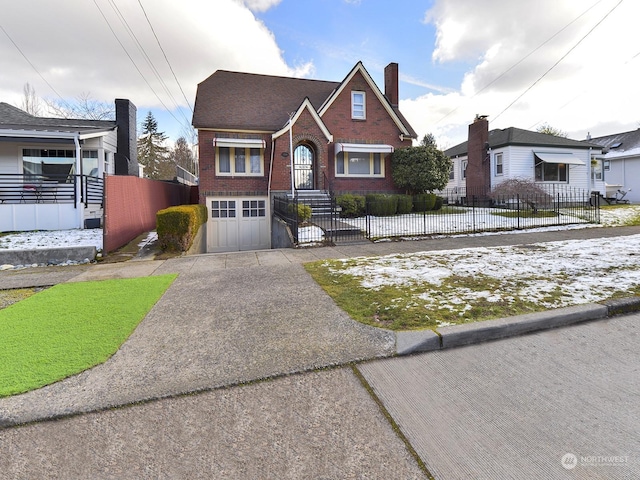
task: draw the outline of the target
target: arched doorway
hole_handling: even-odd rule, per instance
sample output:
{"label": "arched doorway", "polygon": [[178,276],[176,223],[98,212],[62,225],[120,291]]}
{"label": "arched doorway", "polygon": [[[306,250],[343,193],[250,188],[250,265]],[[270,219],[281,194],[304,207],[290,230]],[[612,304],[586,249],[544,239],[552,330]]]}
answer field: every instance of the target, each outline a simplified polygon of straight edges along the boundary
{"label": "arched doorway", "polygon": [[306,144],[299,144],[294,151],[294,184],[296,190],[309,190],[314,189],[314,153],[312,148]]}

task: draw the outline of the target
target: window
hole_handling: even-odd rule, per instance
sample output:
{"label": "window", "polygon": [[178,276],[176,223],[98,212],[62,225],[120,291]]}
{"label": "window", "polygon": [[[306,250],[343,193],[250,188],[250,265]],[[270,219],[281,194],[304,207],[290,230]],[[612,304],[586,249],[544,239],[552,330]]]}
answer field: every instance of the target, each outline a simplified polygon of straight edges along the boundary
{"label": "window", "polygon": [[82,160],[83,174],[94,177],[98,176],[98,150],[82,150]]}
{"label": "window", "polygon": [[236,218],[236,201],[212,201],[211,206],[212,218]]}
{"label": "window", "polygon": [[466,173],[467,169],[468,161],[464,160],[461,164],[462,170],[462,178],[465,179],[466,179]]}
{"label": "window", "polygon": [[361,120],[366,119],[365,96],[365,92],[352,91],[352,119]]}
{"label": "window", "polygon": [[503,154],[501,153],[496,153],[494,159],[495,157],[495,175],[498,176],[503,175]]}
{"label": "window", "polygon": [[542,161],[535,164],[535,181],[540,182],[567,182],[568,180],[567,165],[562,163],[549,163]]}
{"label": "window", "polygon": [[65,183],[70,181],[69,176],[75,174],[75,164],[76,158],[74,150],[51,149],[23,149],[23,174],[33,176],[34,181],[36,176],[41,176],[49,180],[61,183]]}
{"label": "window", "polygon": [[604,172],[604,161],[600,159],[592,159],[591,161],[592,177],[595,180],[603,180]]}
{"label": "window", "polygon": [[449,175],[449,180],[455,180],[455,165],[452,161],[451,163]]}
{"label": "window", "polygon": [[603,164],[604,171],[610,171],[610,160],[605,160],[604,159]]}
{"label": "window", "polygon": [[259,148],[227,147],[217,147],[216,172],[217,175],[232,175],[255,176],[259,176],[263,174],[263,149]]}
{"label": "window", "polygon": [[253,217],[265,217],[266,213],[265,202],[264,200],[243,200],[242,205],[242,215],[244,218]]}
{"label": "window", "polygon": [[362,177],[369,176],[384,177],[384,164],[382,155],[380,153],[366,152],[339,152],[336,158],[336,176],[360,176]]}

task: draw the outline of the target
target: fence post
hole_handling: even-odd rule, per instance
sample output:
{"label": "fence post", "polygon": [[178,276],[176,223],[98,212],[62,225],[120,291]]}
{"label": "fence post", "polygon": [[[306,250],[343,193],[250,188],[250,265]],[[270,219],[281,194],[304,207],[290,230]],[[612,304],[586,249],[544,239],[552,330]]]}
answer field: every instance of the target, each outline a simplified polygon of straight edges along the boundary
{"label": "fence post", "polygon": [[519,192],[517,195],[516,193],[517,199],[517,229],[520,229],[521,209],[521,204]]}

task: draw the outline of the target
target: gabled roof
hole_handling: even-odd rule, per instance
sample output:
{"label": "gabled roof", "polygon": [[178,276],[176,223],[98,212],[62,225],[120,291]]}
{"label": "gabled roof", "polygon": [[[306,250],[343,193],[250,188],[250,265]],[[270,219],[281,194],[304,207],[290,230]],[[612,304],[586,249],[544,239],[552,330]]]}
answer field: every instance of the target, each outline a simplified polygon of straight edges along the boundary
{"label": "gabled roof", "polygon": [[[308,110],[311,115],[322,132],[327,140],[327,141],[332,142],[333,140],[333,135],[329,131],[308,98],[305,98],[303,102],[291,118],[292,124],[295,124],[300,116],[304,111],[304,110]],[[272,138],[275,139],[288,132],[289,128],[288,124],[278,131],[272,134]]]}
{"label": "gabled roof", "polygon": [[359,61],[346,78],[341,82],[323,81],[218,70],[198,85],[192,125],[198,129],[242,130],[272,132],[277,132],[287,124],[290,114],[297,112],[306,98],[321,117],[356,72],[361,72],[402,132],[408,136],[417,137],[415,132],[397,108],[393,108]]}
{"label": "gabled roof", "polygon": [[640,155],[640,129],[637,130],[609,135],[590,139],[589,141],[609,149],[609,150],[606,156],[608,158]]}
{"label": "gabled roof", "polygon": [[373,80],[365,68],[362,62],[358,62],[336,90],[331,95],[319,111],[320,117],[324,114],[356,74],[359,73],[363,76],[378,99],[385,108],[403,134],[408,137],[417,138],[417,134],[402,115],[398,108],[394,108],[386,97],[382,93]]}
{"label": "gabled roof", "polygon": [[101,131],[113,129],[116,125],[115,121],[55,118],[34,116],[18,108],[0,101],[0,130],[11,131],[53,132],[70,133],[87,133],[95,131]]}
{"label": "gabled roof", "polygon": [[[586,149],[593,148],[600,148],[600,146],[592,142],[580,141],[562,137],[530,131],[513,127],[505,129],[495,129],[488,132],[488,139],[489,147],[493,149],[508,146],[554,147],[559,148]],[[468,154],[468,142],[464,142],[455,146],[445,150],[445,154],[450,157],[462,156]]]}
{"label": "gabled roof", "polygon": [[332,82],[254,74],[219,70],[198,85],[192,124],[196,128],[206,128],[266,131],[273,132],[279,130],[288,122],[290,114],[297,110],[306,97],[317,111],[333,91],[339,86],[339,82]]}

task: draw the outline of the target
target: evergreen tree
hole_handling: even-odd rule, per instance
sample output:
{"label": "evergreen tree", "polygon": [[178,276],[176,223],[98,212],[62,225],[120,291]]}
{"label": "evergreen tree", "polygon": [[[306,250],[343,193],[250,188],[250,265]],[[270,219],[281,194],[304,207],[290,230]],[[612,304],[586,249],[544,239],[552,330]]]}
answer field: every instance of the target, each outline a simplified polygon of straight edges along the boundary
{"label": "evergreen tree", "polygon": [[176,177],[175,163],[169,154],[169,149],[164,144],[168,137],[164,133],[158,131],[158,125],[152,113],[149,111],[142,124],[142,133],[137,142],[137,148],[138,162],[144,166],[144,174],[147,178],[166,180],[172,180]]}
{"label": "evergreen tree", "polygon": [[396,150],[392,156],[392,177],[395,185],[406,190],[408,194],[415,194],[428,193],[443,189],[448,182],[451,165],[451,160],[440,150],[431,144],[425,146],[409,147]]}
{"label": "evergreen tree", "polygon": [[420,146],[424,146],[425,147],[430,146],[437,147],[435,137],[432,133],[426,133],[420,143]]}

